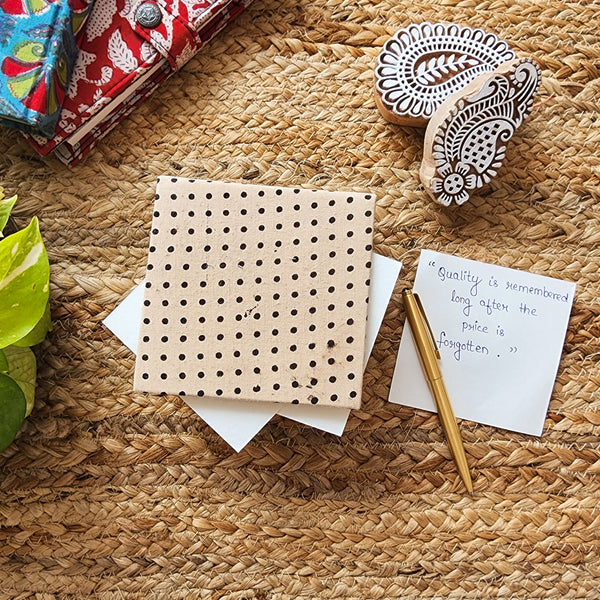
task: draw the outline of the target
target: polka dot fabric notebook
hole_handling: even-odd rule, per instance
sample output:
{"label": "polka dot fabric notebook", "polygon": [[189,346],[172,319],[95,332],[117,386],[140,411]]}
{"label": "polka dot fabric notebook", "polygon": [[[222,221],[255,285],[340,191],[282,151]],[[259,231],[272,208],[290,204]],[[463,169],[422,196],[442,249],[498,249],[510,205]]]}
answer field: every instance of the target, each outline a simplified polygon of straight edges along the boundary
{"label": "polka dot fabric notebook", "polygon": [[158,181],[150,241],[140,337],[135,370],[136,391],[358,408],[360,404],[372,246],[374,196],[366,194],[295,189],[161,177]]}

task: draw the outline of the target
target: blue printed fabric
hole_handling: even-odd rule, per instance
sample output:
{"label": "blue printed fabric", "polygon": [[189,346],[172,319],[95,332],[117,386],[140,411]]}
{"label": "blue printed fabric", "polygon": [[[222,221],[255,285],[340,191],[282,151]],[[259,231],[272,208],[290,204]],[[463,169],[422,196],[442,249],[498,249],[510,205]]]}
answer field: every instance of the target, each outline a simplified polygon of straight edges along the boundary
{"label": "blue printed fabric", "polygon": [[0,123],[34,134],[51,137],[55,130],[77,53],[75,37],[89,10],[89,2],[85,0],[0,0]]}

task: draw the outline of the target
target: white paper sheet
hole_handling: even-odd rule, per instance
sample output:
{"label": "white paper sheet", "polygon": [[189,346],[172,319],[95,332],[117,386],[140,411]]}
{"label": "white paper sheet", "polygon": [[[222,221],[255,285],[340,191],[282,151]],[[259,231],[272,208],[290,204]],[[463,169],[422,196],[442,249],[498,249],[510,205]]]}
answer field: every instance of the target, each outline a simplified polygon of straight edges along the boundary
{"label": "white paper sheet", "polygon": [[[425,250],[421,254],[413,290],[419,294],[442,357],[441,368],[452,406],[457,417],[514,431],[535,435],[541,435],[561,355],[576,287],[574,283]],[[391,402],[435,412],[435,406],[419,363],[409,326],[405,323],[389,398]]]}
{"label": "white paper sheet", "polygon": [[[237,451],[241,450],[276,413],[307,425],[338,435],[342,434],[349,415],[350,409],[302,405],[288,405],[230,400],[191,397],[185,396],[184,400],[205,422]],[[371,271],[371,285],[368,311],[365,368],[401,268],[401,262],[374,253]],[[143,296],[143,287],[140,283],[104,320],[104,324],[135,354],[137,348],[140,318]]]}
{"label": "white paper sheet", "polygon": [[140,326],[140,317],[143,299],[143,282],[133,288],[132,290],[124,299],[103,321],[104,325],[111,331],[130,349],[133,354],[137,354],[137,349]]}

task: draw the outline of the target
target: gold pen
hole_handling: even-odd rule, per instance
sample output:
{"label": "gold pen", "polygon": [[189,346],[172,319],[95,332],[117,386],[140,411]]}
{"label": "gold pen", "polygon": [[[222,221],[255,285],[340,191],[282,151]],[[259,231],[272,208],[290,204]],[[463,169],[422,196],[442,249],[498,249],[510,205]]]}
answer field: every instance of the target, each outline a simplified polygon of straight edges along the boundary
{"label": "gold pen", "polygon": [[418,296],[408,289],[404,289],[402,295],[408,320],[419,359],[426,379],[436,404],[441,423],[451,450],[460,475],[469,493],[473,493],[473,487],[468,465],[462,440],[443,380],[439,364],[440,354],[434,339],[433,334]]}

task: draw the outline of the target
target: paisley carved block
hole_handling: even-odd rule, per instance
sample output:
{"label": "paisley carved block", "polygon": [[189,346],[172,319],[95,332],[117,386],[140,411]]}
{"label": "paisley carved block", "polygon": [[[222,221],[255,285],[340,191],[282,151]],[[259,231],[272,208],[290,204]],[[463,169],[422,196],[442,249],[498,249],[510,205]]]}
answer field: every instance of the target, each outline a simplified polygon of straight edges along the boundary
{"label": "paisley carved block", "polygon": [[472,192],[489,182],[501,165],[506,153],[506,145],[531,110],[534,96],[541,82],[540,68],[532,58],[520,58],[505,63],[492,73],[479,76],[464,88],[444,101],[428,124],[424,141],[424,154],[420,172],[421,181],[434,200],[446,206],[454,202],[459,205],[467,201]]}
{"label": "paisley carved block", "polygon": [[378,108],[385,119],[397,124],[412,126],[425,126],[441,103],[448,97],[463,88],[476,77],[494,70],[503,63],[517,57],[505,41],[500,40],[495,34],[454,24],[426,23],[413,24],[399,31],[386,42],[379,56],[375,71],[375,97]]}

